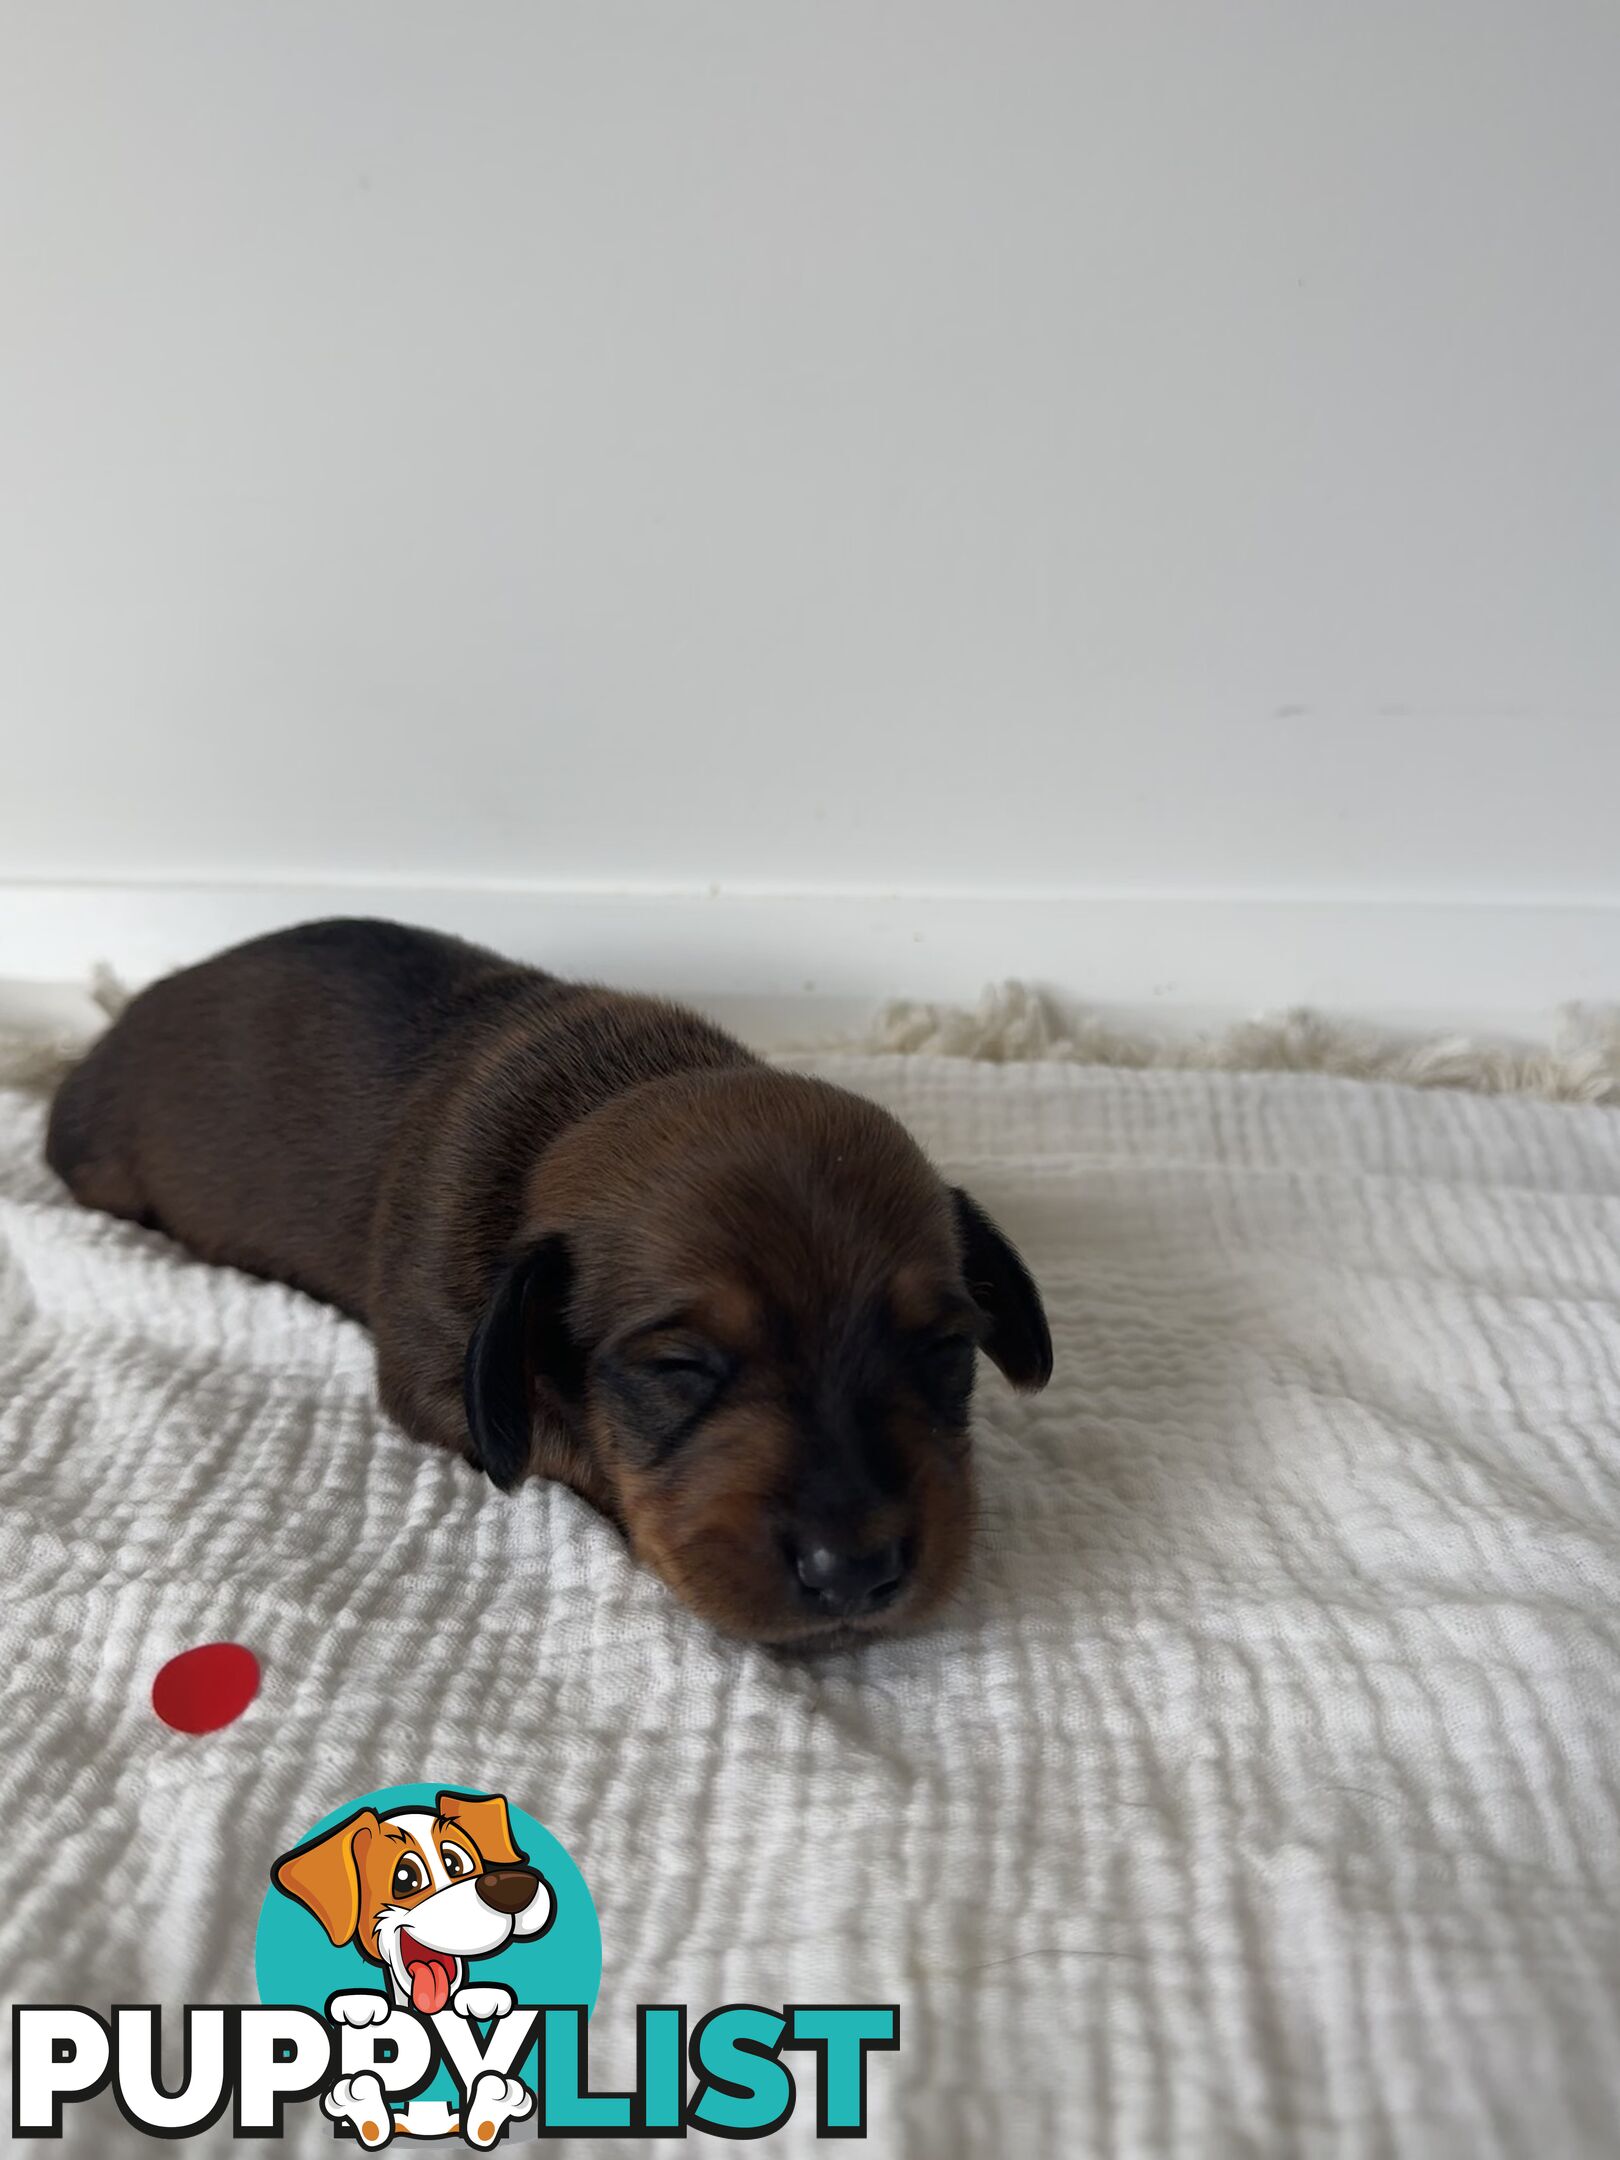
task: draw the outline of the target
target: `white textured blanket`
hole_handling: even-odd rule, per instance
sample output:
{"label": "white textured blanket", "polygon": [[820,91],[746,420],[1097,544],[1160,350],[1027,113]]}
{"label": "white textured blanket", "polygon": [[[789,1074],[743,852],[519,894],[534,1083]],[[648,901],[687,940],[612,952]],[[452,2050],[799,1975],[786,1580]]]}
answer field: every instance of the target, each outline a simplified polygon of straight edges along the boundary
{"label": "white textured blanket", "polygon": [[[723,1644],[683,1612],[577,1501],[540,1487],[511,1500],[390,1431],[374,1407],[367,1337],[297,1294],[192,1263],[167,1243],[72,1208],[38,1162],[39,1100],[0,1093],[0,1989],[9,2000],[250,2001],[252,1933],[270,1859],[322,1812],[378,1784],[428,1777],[504,1788],[564,1838],[596,1892],[606,1953],[592,2073],[627,2072],[635,2001],[893,2000],[903,2005],[902,2049],[872,2067],[873,2154],[929,2160],[959,2155],[1611,2155],[1620,2144],[1620,1129],[1614,1112],[1311,1078],[826,1057],[800,1061],[889,1102],[1020,1240],[1050,1299],[1058,1377],[1030,1403],[982,1382],[983,1529],[975,1574],[947,1623],[926,1637],[812,1663]],[[153,1669],[183,1646],[227,1636],[258,1650],[265,1686],[245,1718],[204,1739],[164,1730],[147,1701]],[[774,2149],[805,2149],[814,2124],[796,2115]],[[331,2150],[318,2117],[287,2148]]]}

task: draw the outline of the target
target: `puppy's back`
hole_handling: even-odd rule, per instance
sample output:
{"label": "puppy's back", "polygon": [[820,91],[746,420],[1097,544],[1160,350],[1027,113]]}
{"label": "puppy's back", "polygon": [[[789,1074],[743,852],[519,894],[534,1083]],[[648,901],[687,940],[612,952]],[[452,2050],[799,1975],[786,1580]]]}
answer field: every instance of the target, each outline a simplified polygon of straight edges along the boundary
{"label": "puppy's back", "polygon": [[289,1281],[356,1313],[362,1310],[369,1228],[383,1162],[407,1094],[454,1028],[509,986],[548,980],[457,939],[383,922],[339,920],[306,925],[252,941],[154,984],[138,996],[63,1083],[52,1106],[45,1151],[52,1166],[83,1203],[168,1231],[203,1256]]}

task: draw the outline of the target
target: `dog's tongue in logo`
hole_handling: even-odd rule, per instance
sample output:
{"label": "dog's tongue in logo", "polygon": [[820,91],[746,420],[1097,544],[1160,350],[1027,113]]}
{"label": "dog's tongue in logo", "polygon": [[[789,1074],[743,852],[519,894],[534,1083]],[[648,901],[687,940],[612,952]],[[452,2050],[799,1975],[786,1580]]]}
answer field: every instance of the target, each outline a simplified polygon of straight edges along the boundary
{"label": "dog's tongue in logo", "polygon": [[412,2006],[419,2014],[430,2016],[442,2011],[448,2002],[454,1977],[454,1961],[422,1945],[407,1931],[402,1931],[399,1941],[400,1952],[410,1980]]}

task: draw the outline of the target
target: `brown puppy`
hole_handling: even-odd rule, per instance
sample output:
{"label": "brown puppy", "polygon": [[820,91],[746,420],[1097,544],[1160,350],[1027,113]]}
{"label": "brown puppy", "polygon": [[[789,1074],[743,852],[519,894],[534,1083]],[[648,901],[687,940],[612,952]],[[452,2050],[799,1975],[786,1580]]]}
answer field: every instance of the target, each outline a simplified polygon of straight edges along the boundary
{"label": "brown puppy", "polygon": [[1040,1388],[1051,1374],[1051,1344],[1037,1289],[1009,1243],[964,1193],[946,1187],[896,1119],[825,1082],[774,1071],[701,1018],[661,1002],[558,979],[451,938],[380,922],[334,920],[259,938],[145,990],[66,1079],[52,1108],[46,1155],[80,1201],[173,1234],[205,1258],[290,1282],[362,1319],[375,1334],[382,1402],[412,1436],[463,1452],[505,1490],[531,1471],[565,1480],[622,1527],[637,1554],[714,1624],[761,1640],[788,1640],[919,1619],[952,1590],[965,1560],[973,1507],[967,1417],[978,1347],[1019,1387]]}

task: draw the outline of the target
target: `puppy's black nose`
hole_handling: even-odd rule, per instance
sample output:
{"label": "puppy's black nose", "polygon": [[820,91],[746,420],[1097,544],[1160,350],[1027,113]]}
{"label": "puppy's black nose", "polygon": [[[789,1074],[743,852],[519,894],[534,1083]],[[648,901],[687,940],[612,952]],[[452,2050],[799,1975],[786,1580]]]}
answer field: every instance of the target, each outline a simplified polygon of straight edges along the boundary
{"label": "puppy's black nose", "polygon": [[795,1567],[799,1582],[819,1609],[830,1615],[850,1616],[883,1608],[897,1597],[908,1571],[908,1555],[903,1541],[895,1540],[860,1554],[818,1543],[807,1543],[795,1554]]}
{"label": "puppy's black nose", "polygon": [[539,1877],[535,1870],[515,1866],[483,1871],[476,1879],[477,1893],[483,1902],[498,1912],[510,1915],[524,1910],[532,1901],[538,1889]]}

